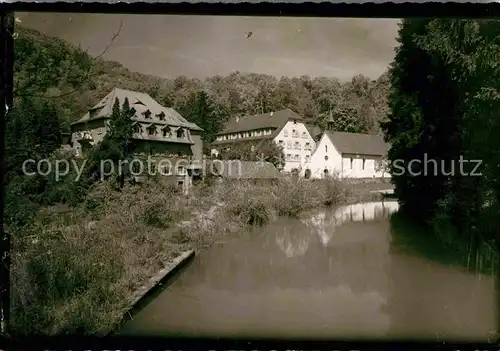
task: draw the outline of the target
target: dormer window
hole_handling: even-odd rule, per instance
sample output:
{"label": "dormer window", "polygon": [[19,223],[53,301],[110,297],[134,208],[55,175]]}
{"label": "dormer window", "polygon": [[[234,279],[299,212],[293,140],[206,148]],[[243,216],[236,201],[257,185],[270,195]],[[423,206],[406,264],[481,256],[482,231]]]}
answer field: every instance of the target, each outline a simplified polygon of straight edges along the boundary
{"label": "dormer window", "polygon": [[154,135],[156,134],[156,126],[152,125],[147,128],[148,134],[149,135],[153,136]]}
{"label": "dormer window", "polygon": [[146,119],[150,119],[151,117],[151,112],[149,109],[147,110],[146,111],[142,113],[145,118]]}
{"label": "dormer window", "polygon": [[140,105],[146,106],[145,105],[145,104],[138,99],[135,100],[137,101],[133,104]]}
{"label": "dormer window", "polygon": [[165,114],[163,111],[161,112],[160,113],[156,115],[159,119],[159,120],[164,121],[165,119]]}
{"label": "dormer window", "polygon": [[183,129],[178,129],[176,134],[177,136],[177,138],[182,139],[185,137],[185,133]]}
{"label": "dormer window", "polygon": [[135,124],[137,125],[134,125],[133,129],[134,133],[140,134],[142,133],[142,129],[140,125],[139,124]]}
{"label": "dormer window", "polygon": [[167,126],[162,129],[163,138],[164,137],[170,137],[171,135],[171,131],[170,127]]}

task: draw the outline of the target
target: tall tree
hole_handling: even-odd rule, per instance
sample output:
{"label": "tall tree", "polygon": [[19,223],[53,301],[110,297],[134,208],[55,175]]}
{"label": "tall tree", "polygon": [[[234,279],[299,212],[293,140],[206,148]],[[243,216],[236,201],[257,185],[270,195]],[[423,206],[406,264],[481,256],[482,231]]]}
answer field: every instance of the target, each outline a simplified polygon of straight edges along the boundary
{"label": "tall tree", "polygon": [[[392,160],[403,159],[407,165],[411,159],[421,159],[424,154],[440,163],[437,170],[431,168],[428,172],[437,173],[426,176],[412,176],[407,172],[393,177],[397,192],[404,209],[409,210],[415,217],[428,221],[438,216],[446,216],[458,231],[476,226],[488,194],[497,194],[498,164],[500,160],[496,151],[500,142],[492,133],[498,133],[500,125],[497,118],[493,117],[499,106],[499,70],[500,46],[498,41],[500,30],[499,21],[471,20],[404,20],[399,31],[399,47],[390,72],[392,87],[390,98],[391,116],[382,126],[388,140],[393,144],[388,157]],[[454,172],[450,172],[452,163],[457,163],[461,156],[466,160],[482,159],[488,176],[482,177],[469,176],[475,165],[469,162],[463,165],[464,175],[456,164]],[[494,195],[491,200],[498,205]]]}
{"label": "tall tree", "polygon": [[202,137],[205,143],[210,143],[214,141],[216,134],[220,132],[224,124],[227,120],[229,116],[227,109],[223,106],[215,103],[208,95],[204,90],[191,94],[184,105],[179,109],[182,115],[191,122],[195,123],[204,130]]}
{"label": "tall tree", "polygon": [[[105,160],[111,160],[114,164],[115,170],[119,170],[118,165],[120,161],[130,161],[133,156],[133,122],[132,118],[135,114],[135,109],[130,108],[128,99],[125,99],[121,108],[117,97],[114,102],[110,121],[109,130],[101,142],[93,148],[89,157],[88,177],[96,177],[99,173],[101,163]],[[119,174],[115,175],[121,189],[124,185],[125,178],[129,175],[127,167]]]}

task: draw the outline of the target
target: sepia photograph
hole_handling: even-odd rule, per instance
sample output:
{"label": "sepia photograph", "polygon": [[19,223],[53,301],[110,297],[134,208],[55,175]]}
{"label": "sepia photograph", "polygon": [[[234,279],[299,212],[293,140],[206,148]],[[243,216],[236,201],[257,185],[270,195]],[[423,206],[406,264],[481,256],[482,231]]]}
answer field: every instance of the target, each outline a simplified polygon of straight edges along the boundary
{"label": "sepia photograph", "polygon": [[498,303],[497,282],[500,239],[500,118],[500,21],[496,19],[424,18],[340,18],[17,12],[13,13],[13,101],[5,117],[3,228],[10,237],[10,301],[8,330],[11,335],[250,338],[364,340],[489,341],[498,336]]}

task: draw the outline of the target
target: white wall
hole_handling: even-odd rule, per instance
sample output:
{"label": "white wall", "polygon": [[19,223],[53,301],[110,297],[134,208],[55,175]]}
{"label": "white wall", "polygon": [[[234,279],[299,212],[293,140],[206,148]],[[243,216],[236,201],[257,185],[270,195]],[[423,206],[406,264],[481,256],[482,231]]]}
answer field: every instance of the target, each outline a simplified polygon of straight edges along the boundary
{"label": "white wall", "polygon": [[[283,171],[290,172],[295,168],[301,170],[303,164],[306,162],[307,156],[311,157],[311,156],[314,151],[316,143],[313,138],[309,133],[304,123],[297,121],[296,123],[292,121],[288,121],[286,125],[282,128],[274,139],[274,142],[278,145],[283,145],[283,151],[286,157],[291,154],[292,160],[286,159]],[[306,143],[309,143],[310,150],[306,150]],[[294,129],[298,135],[294,136],[293,134]],[[299,149],[295,148],[295,145],[300,145]],[[294,158],[298,155],[297,159]]]}
{"label": "white wall", "polygon": [[[311,178],[318,179],[324,177],[324,170],[327,169],[329,175],[336,175],[343,178],[390,178],[389,172],[383,172],[377,169],[376,165],[378,160],[374,156],[362,155],[357,156],[353,155],[341,155],[327,135],[323,134],[314,153],[313,153],[309,162],[304,163],[301,175],[304,175],[306,169],[311,169]],[[324,159],[326,155],[329,159]]]}
{"label": "white wall", "polygon": [[345,178],[380,178],[382,177],[387,178],[391,176],[387,172],[382,172],[380,168],[377,164],[381,160],[373,156],[367,155],[357,155],[359,156],[351,155],[348,156],[344,155],[342,161],[343,165],[342,169],[343,171],[342,176]]}
{"label": "white wall", "polygon": [[327,135],[324,133],[319,142],[315,151],[311,157],[310,162],[306,162],[303,167],[303,172],[300,174],[304,175],[306,169],[311,169],[311,178],[318,179],[324,177],[324,170],[327,169],[329,175],[340,175],[342,164],[341,154],[337,150]]}

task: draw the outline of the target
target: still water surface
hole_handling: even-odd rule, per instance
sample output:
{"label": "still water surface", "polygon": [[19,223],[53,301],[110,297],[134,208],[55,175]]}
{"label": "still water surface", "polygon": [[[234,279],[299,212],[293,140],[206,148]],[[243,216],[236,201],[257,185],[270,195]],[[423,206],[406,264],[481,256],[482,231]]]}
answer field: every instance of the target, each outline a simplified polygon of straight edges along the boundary
{"label": "still water surface", "polygon": [[321,210],[301,219],[284,218],[261,229],[230,240],[222,246],[200,253],[180,277],[125,325],[121,333],[127,335],[162,335],[245,337],[324,338],[403,338],[441,340],[486,339],[489,332],[496,329],[496,307],[494,278],[486,276],[470,274],[459,268],[435,263],[397,247],[392,239],[389,217],[399,207],[395,200],[351,205],[334,210]]}

